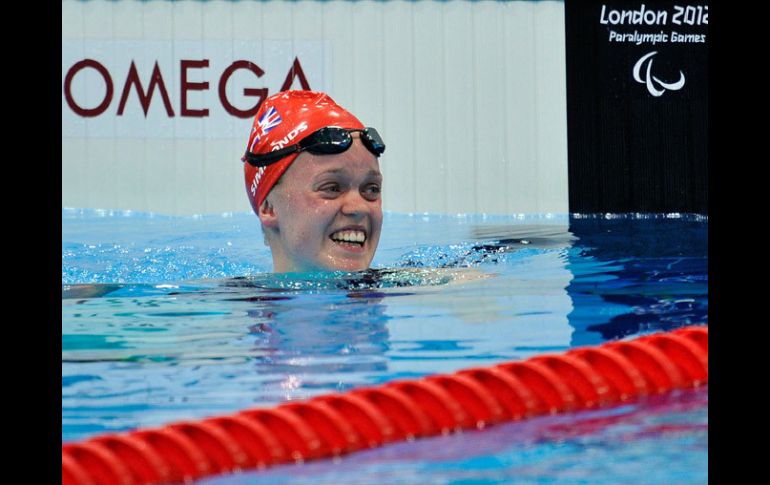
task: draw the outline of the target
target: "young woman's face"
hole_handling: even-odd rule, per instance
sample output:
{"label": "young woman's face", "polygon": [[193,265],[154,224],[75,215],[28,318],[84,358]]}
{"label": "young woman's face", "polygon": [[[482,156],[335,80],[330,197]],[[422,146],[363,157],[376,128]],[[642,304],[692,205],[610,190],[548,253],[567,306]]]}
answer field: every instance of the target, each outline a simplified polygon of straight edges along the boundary
{"label": "young woman's face", "polygon": [[264,225],[276,230],[276,237],[271,242],[275,272],[299,272],[321,270],[357,271],[369,268],[378,244],[382,222],[381,194],[382,178],[377,159],[363,144],[355,132],[352,146],[344,153],[332,155],[317,155],[305,152],[299,155],[282,177],[280,183],[273,188],[267,198],[270,208],[260,211],[260,219]]}

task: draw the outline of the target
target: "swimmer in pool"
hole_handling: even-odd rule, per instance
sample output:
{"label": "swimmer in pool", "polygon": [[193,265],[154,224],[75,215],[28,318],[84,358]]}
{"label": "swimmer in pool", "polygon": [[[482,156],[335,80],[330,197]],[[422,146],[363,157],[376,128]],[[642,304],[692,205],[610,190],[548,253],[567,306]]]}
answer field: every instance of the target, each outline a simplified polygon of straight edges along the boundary
{"label": "swimmer in pool", "polygon": [[[243,161],[246,192],[252,207],[259,219],[266,243],[271,249],[274,273],[301,273],[323,271],[357,272],[351,286],[365,285],[376,286],[385,281],[396,286],[411,285],[416,281],[461,282],[490,276],[469,268],[424,268],[370,269],[379,241],[383,219],[381,193],[383,180],[378,161],[386,147],[376,128],[367,127],[323,92],[293,90],[278,93],[265,99],[255,117]],[[122,286],[65,285],[62,298],[83,298],[103,296]],[[252,284],[236,278],[226,284]]]}
{"label": "swimmer in pool", "polygon": [[[271,248],[274,273],[296,273],[322,271],[366,272],[376,280],[386,273],[420,273],[421,269],[369,270],[378,245],[383,219],[381,194],[383,179],[378,162],[386,147],[376,128],[368,127],[323,92],[293,90],[278,93],[265,99],[255,117],[243,161],[247,196],[261,224],[266,244]],[[475,270],[442,270],[430,269],[431,277],[441,273],[454,283],[486,276]]]}
{"label": "swimmer in pool", "polygon": [[260,222],[266,243],[271,249],[274,272],[359,271],[368,269],[377,249],[383,219],[381,193],[383,179],[379,166],[379,158],[386,148],[376,129],[366,126],[326,94],[319,92],[294,90],[281,92],[265,99],[255,117],[243,161],[247,196]]}

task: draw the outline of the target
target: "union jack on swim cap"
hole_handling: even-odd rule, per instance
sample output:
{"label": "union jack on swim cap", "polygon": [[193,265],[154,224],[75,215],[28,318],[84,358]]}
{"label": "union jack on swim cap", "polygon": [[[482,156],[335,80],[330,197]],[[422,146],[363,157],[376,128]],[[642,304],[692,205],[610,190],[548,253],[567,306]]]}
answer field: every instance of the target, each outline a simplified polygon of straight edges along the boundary
{"label": "union jack on swim cap", "polygon": [[[247,147],[247,151],[253,154],[264,154],[299,142],[307,136],[324,127],[333,126],[349,129],[364,129],[364,125],[354,116],[339,105],[325,93],[302,90],[291,90],[277,93],[265,99],[255,116]],[[273,187],[299,154],[294,152],[281,160],[264,167],[258,168],[248,163],[244,163],[245,183],[248,197],[254,212],[258,214],[258,209]]]}

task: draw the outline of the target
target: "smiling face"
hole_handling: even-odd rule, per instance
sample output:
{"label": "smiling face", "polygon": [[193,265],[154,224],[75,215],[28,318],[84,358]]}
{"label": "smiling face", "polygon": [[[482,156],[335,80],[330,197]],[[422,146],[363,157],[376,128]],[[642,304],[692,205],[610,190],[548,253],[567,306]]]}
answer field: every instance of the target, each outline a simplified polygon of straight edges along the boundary
{"label": "smiling face", "polygon": [[307,152],[301,153],[282,176],[280,183],[274,186],[258,213],[271,248],[275,272],[299,272],[323,270],[357,271],[368,269],[378,245],[382,221],[381,194],[382,177],[377,159],[361,142],[358,133],[353,133],[353,145],[344,153],[332,155],[318,155]]}

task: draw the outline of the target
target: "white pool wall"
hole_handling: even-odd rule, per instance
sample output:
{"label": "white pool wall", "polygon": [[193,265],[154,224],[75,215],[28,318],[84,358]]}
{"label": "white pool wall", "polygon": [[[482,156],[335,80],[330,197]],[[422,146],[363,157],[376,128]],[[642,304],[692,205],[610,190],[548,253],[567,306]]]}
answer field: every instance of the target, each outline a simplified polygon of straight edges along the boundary
{"label": "white pool wall", "polygon": [[[311,88],[324,91],[382,134],[388,148],[380,163],[384,176],[384,210],[412,213],[564,213],[568,211],[564,5],[562,1],[359,1],[235,2],[219,0],[204,2],[64,0],[62,6],[62,203],[64,207],[123,209],[177,215],[249,211],[240,161],[252,120],[227,115],[216,92],[223,70],[236,59],[247,58],[264,69],[262,78],[234,75],[227,90],[231,103],[245,108],[252,98],[242,96],[243,87],[268,88],[270,94],[278,91],[295,57],[299,58]],[[64,97],[65,75],[77,61],[95,59],[107,68],[114,84],[111,102],[101,115],[85,118],[74,113]],[[133,89],[120,116],[116,113],[132,60],[146,90],[154,64],[158,62],[174,114],[168,114],[157,91],[145,116]],[[187,91],[188,106],[210,109],[206,118],[181,117],[180,90],[180,59],[208,59],[209,68],[188,70],[190,82],[209,82],[207,91]],[[105,95],[104,83],[92,69],[83,69],[70,85],[71,94],[83,107],[94,108]]]}

